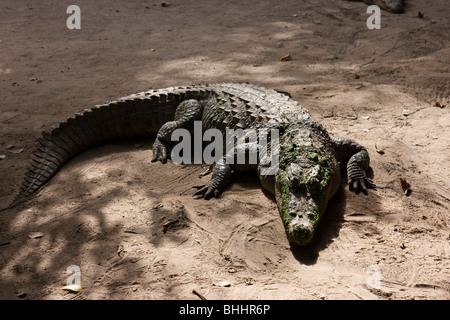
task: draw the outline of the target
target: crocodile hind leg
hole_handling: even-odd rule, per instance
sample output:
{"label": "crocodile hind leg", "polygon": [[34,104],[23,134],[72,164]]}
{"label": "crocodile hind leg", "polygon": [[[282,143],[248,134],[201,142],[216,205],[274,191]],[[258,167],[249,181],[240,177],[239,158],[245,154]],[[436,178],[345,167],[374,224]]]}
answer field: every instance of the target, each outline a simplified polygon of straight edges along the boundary
{"label": "crocodile hind leg", "polygon": [[[370,5],[376,5],[382,9],[394,13],[401,13],[403,10],[403,0],[362,0],[365,4]],[[347,0],[350,1],[362,1],[360,0]]]}
{"label": "crocodile hind leg", "polygon": [[373,3],[383,9],[390,12],[395,13],[401,13],[403,9],[403,1],[401,0],[373,0]]}
{"label": "crocodile hind leg", "polygon": [[342,163],[347,163],[347,172],[349,189],[358,193],[361,191],[365,194],[367,194],[367,189],[370,188],[376,189],[376,186],[371,179],[367,177],[366,170],[369,168],[370,160],[368,152],[363,146],[352,140],[344,138],[332,138],[337,160]]}
{"label": "crocodile hind leg", "polygon": [[192,99],[181,102],[176,110],[174,120],[166,123],[159,129],[157,136],[153,145],[153,155],[152,162],[160,161],[165,164],[170,157],[169,150],[169,145],[172,143],[171,138],[173,132],[177,129],[186,129],[192,132],[193,130],[194,121],[201,120],[203,109],[201,103],[197,100]]}

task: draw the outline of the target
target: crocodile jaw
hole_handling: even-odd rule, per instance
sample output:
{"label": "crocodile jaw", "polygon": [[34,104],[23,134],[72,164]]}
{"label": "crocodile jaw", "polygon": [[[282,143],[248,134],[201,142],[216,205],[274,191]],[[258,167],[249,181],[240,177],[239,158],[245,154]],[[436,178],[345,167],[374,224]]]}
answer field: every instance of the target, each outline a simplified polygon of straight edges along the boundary
{"label": "crocodile jaw", "polygon": [[333,184],[331,179],[327,185],[322,188],[321,192],[322,196],[318,196],[317,189],[301,188],[292,185],[289,178],[289,174],[283,172],[279,172],[276,177],[275,186],[275,196],[278,207],[285,229],[286,235],[291,245],[298,246],[303,246],[308,244],[313,237],[314,233],[317,228],[325,210],[332,192]]}
{"label": "crocodile jaw", "polygon": [[288,239],[290,243],[299,246],[307,245],[313,237],[314,232],[318,224],[318,221],[322,215],[318,207],[311,198],[303,197],[305,196],[298,197],[291,193],[291,200],[289,204],[289,215],[293,218],[289,221],[285,221],[285,228]]}

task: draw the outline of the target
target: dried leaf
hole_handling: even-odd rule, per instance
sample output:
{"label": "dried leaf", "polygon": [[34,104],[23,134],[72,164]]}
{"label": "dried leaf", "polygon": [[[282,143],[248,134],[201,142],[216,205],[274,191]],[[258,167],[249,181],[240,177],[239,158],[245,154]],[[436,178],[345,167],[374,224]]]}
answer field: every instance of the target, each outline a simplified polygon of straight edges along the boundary
{"label": "dried leaf", "polygon": [[287,55],[282,57],[281,56],[280,61],[284,61],[283,62],[292,60],[291,55]]}
{"label": "dried leaf", "polygon": [[223,282],[219,282],[215,284],[214,285],[214,286],[223,287],[229,287],[231,286],[230,282],[226,281],[221,281]]}
{"label": "dried leaf", "polygon": [[69,285],[59,288],[59,290],[63,290],[73,293],[77,293],[81,291],[82,289],[82,287],[81,286],[77,284],[72,284],[74,285]]}
{"label": "dried leaf", "polygon": [[41,232],[32,232],[28,234],[28,238],[33,239],[37,239],[42,237],[45,235]]}
{"label": "dried leaf", "polygon": [[400,178],[401,185],[404,192],[406,196],[409,196],[411,192],[410,185],[405,179]]}
{"label": "dried leaf", "polygon": [[410,188],[410,184],[405,180],[406,179],[400,178],[401,184],[404,191],[409,188]]}
{"label": "dried leaf", "polygon": [[122,256],[121,255],[124,250],[124,246],[123,245],[119,245],[117,251],[118,256]]}
{"label": "dried leaf", "polygon": [[156,205],[152,208],[150,209],[152,210],[156,210],[163,207],[163,205],[164,204],[160,203]]}
{"label": "dried leaf", "polygon": [[323,118],[331,118],[335,116],[334,111],[330,111],[332,112],[323,115]]}
{"label": "dried leaf", "polygon": [[360,79],[360,75],[356,74],[355,75],[355,79]]}
{"label": "dried leaf", "polygon": [[22,153],[24,149],[22,148],[20,149],[16,149],[9,151],[12,153],[17,154]]}
{"label": "dried leaf", "polygon": [[375,143],[375,148],[376,152],[380,154],[384,154],[385,153],[384,150],[378,149],[377,145]]}

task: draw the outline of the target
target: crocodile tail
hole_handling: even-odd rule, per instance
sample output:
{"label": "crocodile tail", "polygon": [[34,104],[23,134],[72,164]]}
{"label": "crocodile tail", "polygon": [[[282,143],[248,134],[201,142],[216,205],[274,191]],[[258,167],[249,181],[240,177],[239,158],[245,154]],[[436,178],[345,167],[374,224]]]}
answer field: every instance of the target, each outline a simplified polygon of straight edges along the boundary
{"label": "crocodile tail", "polygon": [[26,173],[20,190],[8,208],[13,207],[34,193],[50,180],[63,165],[72,158],[86,149],[118,139],[154,136],[163,124],[173,119],[176,108],[181,101],[188,99],[199,99],[204,98],[211,92],[197,87],[178,87],[140,93],[132,95],[89,109],[66,120],[50,131],[42,133],[42,137],[37,142],[33,151],[31,163]]}

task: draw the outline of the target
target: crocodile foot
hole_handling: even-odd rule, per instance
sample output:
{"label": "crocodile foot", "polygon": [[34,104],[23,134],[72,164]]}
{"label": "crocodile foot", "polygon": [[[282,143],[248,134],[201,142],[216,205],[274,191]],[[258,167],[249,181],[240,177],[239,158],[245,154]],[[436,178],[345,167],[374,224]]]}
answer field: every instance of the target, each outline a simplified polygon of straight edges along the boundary
{"label": "crocodile foot", "polygon": [[348,183],[350,191],[354,191],[356,193],[362,192],[366,195],[369,193],[367,192],[368,188],[375,189],[376,189],[376,186],[374,182],[364,174],[366,173],[362,171],[362,174],[351,177],[349,177]]}
{"label": "crocodile foot", "polygon": [[156,139],[153,145],[153,157],[151,161],[152,162],[160,161],[165,164],[170,157],[169,154],[169,147],[163,142],[156,138]]}
{"label": "crocodile foot", "polygon": [[198,196],[197,199],[203,198],[207,200],[213,197],[218,197],[220,190],[218,187],[218,184],[213,181],[215,180],[209,180],[206,184],[195,186],[192,187],[200,190],[196,191],[193,195],[194,196]]}

